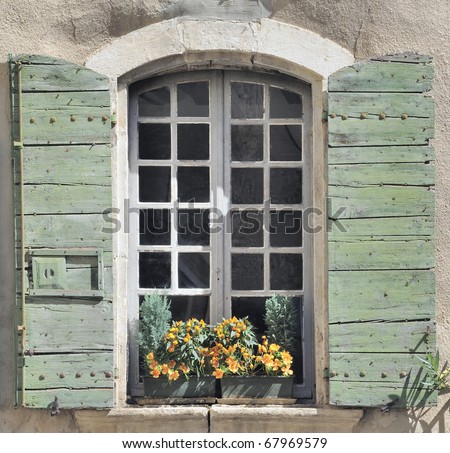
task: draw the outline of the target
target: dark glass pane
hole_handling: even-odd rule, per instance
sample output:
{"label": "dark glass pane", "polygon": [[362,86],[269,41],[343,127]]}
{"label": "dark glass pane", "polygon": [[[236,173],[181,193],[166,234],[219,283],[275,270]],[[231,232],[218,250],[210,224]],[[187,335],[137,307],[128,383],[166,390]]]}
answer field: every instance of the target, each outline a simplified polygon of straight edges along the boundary
{"label": "dark glass pane", "polygon": [[179,288],[210,288],[210,257],[209,253],[179,253],[178,258],[178,272]]}
{"label": "dark glass pane", "polygon": [[231,110],[232,118],[263,118],[264,109],[263,100],[264,96],[263,91],[263,85],[239,82],[233,82],[231,85]]}
{"label": "dark glass pane", "polygon": [[232,290],[259,290],[264,289],[264,256],[261,254],[232,254]]}
{"label": "dark glass pane", "polygon": [[302,157],[302,128],[298,125],[272,125],[270,128],[270,161],[301,161]]}
{"label": "dark glass pane", "polygon": [[242,168],[233,168],[231,171],[231,196],[233,204],[259,204],[263,203],[264,194],[263,179],[263,169],[257,168],[258,169]]}
{"label": "dark glass pane", "polygon": [[142,209],[140,212],[140,245],[170,245],[171,241],[170,228],[171,223],[170,220],[170,211],[167,209]]}
{"label": "dark glass pane", "polygon": [[270,215],[270,245],[273,247],[302,247],[302,211],[280,210],[282,211],[272,211]]}
{"label": "dark glass pane", "polygon": [[168,87],[161,87],[141,94],[139,97],[139,116],[161,117],[165,117],[170,116],[170,92]]}
{"label": "dark glass pane", "polygon": [[200,202],[208,202],[210,198],[209,167],[178,167],[178,197],[181,202],[187,202],[191,201]]}
{"label": "dark glass pane", "polygon": [[209,316],[209,296],[170,296],[171,305],[172,319],[176,321],[181,320],[186,321],[192,318],[202,319],[208,322]]}
{"label": "dark glass pane", "polygon": [[209,150],[209,124],[179,124],[177,129],[178,133],[177,148],[177,158],[180,160],[208,160],[210,155]]}
{"label": "dark glass pane", "polygon": [[270,93],[270,118],[301,118],[302,114],[302,96],[296,93],[275,87],[270,87],[269,91]]}
{"label": "dark glass pane", "polygon": [[155,159],[166,160],[171,158],[171,137],[170,124],[139,124],[139,159]]}
{"label": "dark glass pane", "polygon": [[171,253],[149,252],[139,252],[139,286],[142,288],[170,288],[171,284]]}
{"label": "dark glass pane", "polygon": [[294,204],[302,202],[302,170],[297,168],[272,168],[270,171],[270,193],[271,203],[280,204]]}
{"label": "dark glass pane", "polygon": [[231,149],[232,161],[263,161],[263,143],[264,145],[263,129],[263,125],[235,125],[231,127]]}
{"label": "dark glass pane", "polygon": [[144,202],[171,202],[171,167],[139,167],[139,201]]}
{"label": "dark glass pane", "polygon": [[208,246],[210,242],[209,214],[209,210],[193,209],[180,209],[178,212],[178,245],[201,245]]}
{"label": "dark glass pane", "polygon": [[232,219],[232,247],[264,247],[264,240],[263,229],[264,225],[263,212],[259,211],[252,211],[247,210],[243,211],[234,211],[231,213]]}
{"label": "dark glass pane", "polygon": [[264,335],[267,329],[266,323],[264,322],[266,297],[232,297],[232,315],[241,318],[248,317],[249,320],[255,328],[255,332],[260,339],[262,335]]}
{"label": "dark glass pane", "polygon": [[270,255],[270,290],[301,290],[303,286],[303,260],[301,254],[274,254],[276,253]]}
{"label": "dark glass pane", "polygon": [[205,117],[209,116],[209,89],[208,82],[192,82],[188,83],[177,84],[177,92],[178,114],[179,117]]}

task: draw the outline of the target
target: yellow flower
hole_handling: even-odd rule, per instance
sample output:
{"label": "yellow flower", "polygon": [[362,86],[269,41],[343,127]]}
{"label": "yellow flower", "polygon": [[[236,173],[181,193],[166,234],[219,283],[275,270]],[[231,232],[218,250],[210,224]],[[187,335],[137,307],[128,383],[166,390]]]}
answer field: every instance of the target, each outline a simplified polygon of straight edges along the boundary
{"label": "yellow flower", "polygon": [[218,369],[217,369],[212,373],[217,379],[221,379],[223,376],[224,372],[222,370]]}
{"label": "yellow flower", "polygon": [[228,359],[227,357],[226,363],[228,364],[229,370],[233,373],[237,373],[239,369],[239,363],[234,359],[230,357]]}
{"label": "yellow flower", "polygon": [[172,372],[168,375],[168,379],[171,380],[177,380],[179,378],[179,374],[178,371],[174,371]]}
{"label": "yellow flower", "polygon": [[280,346],[276,344],[272,343],[272,345],[271,343],[269,349],[271,352],[275,352],[279,350],[280,348]]}

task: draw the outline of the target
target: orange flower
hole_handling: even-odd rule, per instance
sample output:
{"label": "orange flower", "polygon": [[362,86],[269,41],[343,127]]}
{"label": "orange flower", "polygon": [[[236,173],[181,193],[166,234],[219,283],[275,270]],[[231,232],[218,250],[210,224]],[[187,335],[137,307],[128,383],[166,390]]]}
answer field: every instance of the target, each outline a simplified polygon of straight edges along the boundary
{"label": "orange flower", "polygon": [[267,366],[271,366],[273,364],[272,357],[272,356],[268,354],[264,354],[262,358],[262,362]]}
{"label": "orange flower", "polygon": [[168,379],[171,380],[177,380],[179,378],[179,374],[178,371],[174,371],[172,372],[168,375]]}
{"label": "orange flower", "polygon": [[221,379],[223,376],[224,372],[222,370],[218,369],[217,369],[212,373],[217,379]]}
{"label": "orange flower", "polygon": [[160,372],[157,368],[156,368],[152,370],[151,374],[154,378],[158,378],[159,377],[161,373]]}
{"label": "orange flower", "polygon": [[163,364],[161,367],[161,372],[164,376],[165,375],[171,370],[169,370],[169,366],[167,364]]}
{"label": "orange flower", "polygon": [[179,366],[179,370],[183,372],[185,374],[189,373],[190,369],[184,364],[182,364]]}
{"label": "orange flower", "polygon": [[272,343],[272,345],[271,343],[269,349],[271,352],[275,352],[279,350],[280,348],[280,346],[276,344]]}

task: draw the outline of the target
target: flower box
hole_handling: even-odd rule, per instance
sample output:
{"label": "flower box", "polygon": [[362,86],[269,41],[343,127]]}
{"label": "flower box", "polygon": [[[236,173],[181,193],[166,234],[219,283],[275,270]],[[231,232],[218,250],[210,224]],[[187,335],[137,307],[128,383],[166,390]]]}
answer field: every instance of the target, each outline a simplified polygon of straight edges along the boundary
{"label": "flower box", "polygon": [[227,375],[220,378],[221,398],[292,398],[292,394],[294,381],[294,377],[278,376],[231,376]]}
{"label": "flower box", "polygon": [[170,381],[164,378],[160,378],[156,379],[150,376],[146,376],[144,379],[144,396],[148,398],[155,398],[159,399],[172,398],[204,398],[215,397],[215,378],[212,376],[192,376],[188,379],[181,377],[174,381]]}

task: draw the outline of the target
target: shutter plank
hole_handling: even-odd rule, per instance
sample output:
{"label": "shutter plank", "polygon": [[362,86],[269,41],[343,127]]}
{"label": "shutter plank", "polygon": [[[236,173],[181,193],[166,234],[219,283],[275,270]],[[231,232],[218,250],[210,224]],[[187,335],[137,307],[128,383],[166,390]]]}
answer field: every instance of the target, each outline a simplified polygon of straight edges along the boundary
{"label": "shutter plank", "polygon": [[390,270],[388,271],[349,271],[331,272],[329,280],[329,293],[334,303],[329,306],[329,317],[330,323],[341,323],[374,321],[382,319],[391,322],[395,321],[433,319],[434,313],[435,282],[433,272],[427,271]]}
{"label": "shutter plank", "polygon": [[100,216],[103,211],[111,208],[111,186],[63,185],[57,185],[41,184],[39,185],[25,185],[23,189],[24,193],[24,211],[25,215],[46,214],[82,214],[99,213]]}
{"label": "shutter plank", "polygon": [[405,240],[413,238],[424,239],[434,238],[434,218],[425,216],[419,217],[397,217],[345,219],[345,211],[337,221],[330,220],[328,227],[328,237],[329,241],[338,242],[343,242],[360,240],[379,240],[387,237],[392,240],[402,238]]}
{"label": "shutter plank", "polygon": [[109,91],[109,81],[107,77],[98,74],[84,67],[77,65],[68,63],[64,64],[55,64],[55,60],[49,60],[44,64],[36,64],[32,61],[22,63],[22,88],[24,92],[49,91],[73,91],[77,90],[84,91],[96,91],[98,90]]}
{"label": "shutter plank", "polygon": [[70,248],[79,247],[81,243],[85,247],[97,247],[103,249],[103,251],[112,251],[112,245],[110,239],[111,229],[116,225],[108,221],[108,217],[99,216],[98,214],[62,215],[51,215],[25,216],[25,236],[28,246],[39,247]]}
{"label": "shutter plank", "polygon": [[51,408],[55,397],[57,395],[60,409],[68,409],[109,408],[114,405],[112,388],[107,388],[97,388],[83,389],[65,388],[41,390],[31,390],[26,393],[27,397],[25,406],[32,408]]}
{"label": "shutter plank", "polygon": [[[111,185],[111,168],[103,164],[111,159],[111,150],[109,145],[93,145],[82,146],[70,145],[67,146],[27,147],[23,149],[24,155],[24,169],[23,167],[24,180],[29,184],[62,184]],[[16,169],[16,182],[19,182],[19,169]]]}
{"label": "shutter plank", "polygon": [[329,129],[329,146],[375,146],[398,145],[421,145],[428,144],[429,139],[434,137],[434,121],[430,118],[421,118],[409,117],[404,120],[400,118],[387,118],[381,122],[378,118],[370,118],[363,120],[359,118],[349,118],[346,120],[337,117],[328,121]]}
{"label": "shutter plank", "polygon": [[[434,192],[427,187],[405,186],[375,186],[363,187],[333,186],[329,186],[330,208],[330,217],[339,212],[340,218],[387,217],[415,216],[434,215]],[[340,211],[345,208],[345,211]]]}
{"label": "shutter plank", "polygon": [[113,350],[113,332],[111,328],[113,320],[112,302],[104,300],[97,302],[87,299],[74,299],[70,302],[70,298],[42,298],[30,297],[26,309],[27,333],[27,349],[32,349],[36,354],[57,352],[57,354],[68,353],[93,352],[101,350]]}
{"label": "shutter plank", "polygon": [[329,148],[328,153],[328,163],[333,164],[382,163],[419,162],[426,163],[434,160],[434,151],[433,147],[427,146],[388,146],[386,147],[349,147]]}
{"label": "shutter plank", "polygon": [[112,358],[110,353],[89,353],[87,354],[72,354],[68,355],[64,354],[51,356],[44,355],[40,356],[25,357],[24,366],[26,390],[38,390],[68,388],[90,389],[91,388],[113,388],[113,367]]}
{"label": "shutter plank", "polygon": [[428,269],[434,266],[434,250],[435,246],[434,241],[426,239],[410,239],[406,240],[382,240],[347,242],[329,242],[329,270],[359,270],[363,269],[370,270],[393,269]]}
{"label": "shutter plank", "polygon": [[412,353],[416,354],[430,351],[434,348],[435,336],[435,329],[434,322],[430,321],[406,322],[359,322],[344,324],[332,324],[329,326],[330,338],[330,352],[345,352],[362,353],[362,357],[368,353]]}
{"label": "shutter plank", "polygon": [[386,185],[423,186],[430,186],[434,184],[435,169],[433,165],[416,163],[378,164],[369,163],[365,164],[329,166],[329,185],[348,186]]}
{"label": "shutter plank", "polygon": [[[351,382],[360,381],[364,383],[377,382],[391,383],[396,386],[400,386],[406,382],[412,387],[420,387],[420,383],[425,380],[425,373],[416,356],[394,353],[388,355],[380,353],[354,354],[356,353],[332,353],[330,356],[330,379],[333,380],[338,378],[346,382]],[[354,367],[356,362],[359,367]]]}
{"label": "shutter plank", "polygon": [[108,92],[58,92],[54,93],[23,93],[23,141],[25,145],[62,144],[86,143],[90,144],[101,143],[105,144],[110,142],[110,126],[109,117],[110,113]]}
{"label": "shutter plank", "polygon": [[[333,107],[333,112],[328,112],[342,118],[343,113],[350,117],[361,119],[361,114],[366,113],[369,118],[377,120],[382,123],[385,119],[380,119],[380,114],[384,114],[386,118],[395,117],[400,118],[405,112],[409,117],[424,118],[434,118],[435,110],[435,106],[433,98],[419,94],[415,95],[400,93],[355,93],[351,92],[347,93],[335,93],[331,92],[329,95],[329,101]],[[331,116],[329,121],[334,120]]]}
{"label": "shutter plank", "polygon": [[333,403],[342,406],[365,407],[382,407],[394,401],[397,401],[390,407],[395,408],[414,407],[418,408],[437,404],[437,396],[436,392],[432,392],[426,387],[419,388],[405,384],[394,385],[390,383],[381,382],[372,382],[368,383],[359,381],[353,382],[345,382],[338,380],[330,380],[330,391],[333,396]]}
{"label": "shutter plank", "polygon": [[413,93],[423,93],[431,90],[431,84],[434,74],[433,67],[428,64],[407,64],[389,61],[389,62],[370,61],[359,63],[343,69],[334,74],[329,80],[329,92],[387,92],[400,93],[404,92]]}

